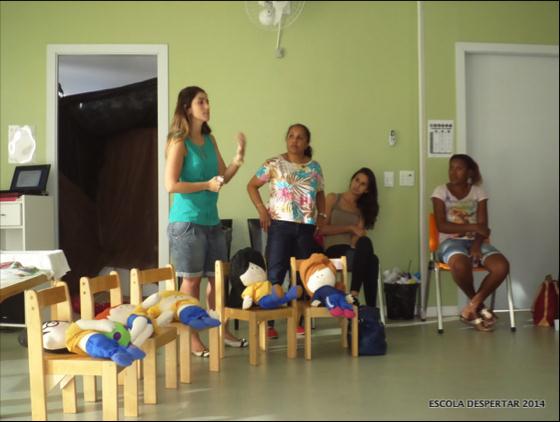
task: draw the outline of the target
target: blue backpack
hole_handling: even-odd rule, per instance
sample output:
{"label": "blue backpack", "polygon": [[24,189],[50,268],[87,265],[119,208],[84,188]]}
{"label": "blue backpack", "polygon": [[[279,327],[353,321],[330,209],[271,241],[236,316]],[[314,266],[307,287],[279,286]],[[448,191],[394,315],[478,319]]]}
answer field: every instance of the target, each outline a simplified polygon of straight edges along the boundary
{"label": "blue backpack", "polygon": [[[369,355],[382,355],[386,354],[387,348],[387,344],[385,334],[385,328],[380,319],[380,313],[379,308],[367,306],[359,306],[358,311],[358,338],[359,354],[360,356]],[[351,342],[351,327],[349,322],[348,337],[348,341]]]}

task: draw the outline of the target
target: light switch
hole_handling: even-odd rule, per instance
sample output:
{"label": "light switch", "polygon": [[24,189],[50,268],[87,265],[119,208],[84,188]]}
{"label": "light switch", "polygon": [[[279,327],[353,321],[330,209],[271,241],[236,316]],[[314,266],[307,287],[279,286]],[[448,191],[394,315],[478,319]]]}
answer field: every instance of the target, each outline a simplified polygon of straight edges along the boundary
{"label": "light switch", "polygon": [[414,186],[415,181],[414,180],[414,171],[410,170],[401,170],[399,176],[400,174],[400,186]]}
{"label": "light switch", "polygon": [[385,173],[384,171],[384,187],[394,187],[394,172],[390,171],[386,171]]}

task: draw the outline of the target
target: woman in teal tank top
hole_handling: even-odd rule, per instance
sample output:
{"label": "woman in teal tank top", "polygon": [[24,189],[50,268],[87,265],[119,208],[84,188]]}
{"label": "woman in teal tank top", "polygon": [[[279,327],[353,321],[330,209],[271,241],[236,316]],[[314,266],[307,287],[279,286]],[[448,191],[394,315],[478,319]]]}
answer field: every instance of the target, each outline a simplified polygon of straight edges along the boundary
{"label": "woman in teal tank top", "polygon": [[[199,299],[200,293],[200,284],[202,277],[208,277],[207,298],[208,309],[215,309],[214,264],[216,260],[227,260],[227,250],[225,236],[222,230],[217,208],[218,192],[236,173],[243,161],[245,149],[245,137],[243,133],[238,134],[236,154],[230,165],[226,167],[208,123],[210,116],[210,108],[207,93],[199,87],[192,86],[183,89],[179,94],[167,142],[166,157],[165,182],[167,191],[173,194],[173,201],[170,213],[168,231],[172,261],[176,269],[181,291]],[[196,332],[191,334],[193,354],[208,358],[209,354]],[[226,329],[226,344],[242,347],[246,346],[247,341],[235,339]]]}

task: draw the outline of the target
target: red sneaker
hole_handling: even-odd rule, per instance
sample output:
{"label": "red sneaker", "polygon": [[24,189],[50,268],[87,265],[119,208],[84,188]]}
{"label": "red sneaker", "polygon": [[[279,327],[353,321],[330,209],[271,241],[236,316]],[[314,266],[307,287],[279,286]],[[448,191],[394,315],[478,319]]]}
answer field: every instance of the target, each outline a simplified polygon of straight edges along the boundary
{"label": "red sneaker", "polygon": [[296,329],[296,336],[301,337],[303,337],[305,334],[305,330],[303,326],[297,326]]}
{"label": "red sneaker", "polygon": [[270,327],[269,325],[267,333],[267,337],[270,339],[278,339],[278,333],[275,329],[274,327]]}

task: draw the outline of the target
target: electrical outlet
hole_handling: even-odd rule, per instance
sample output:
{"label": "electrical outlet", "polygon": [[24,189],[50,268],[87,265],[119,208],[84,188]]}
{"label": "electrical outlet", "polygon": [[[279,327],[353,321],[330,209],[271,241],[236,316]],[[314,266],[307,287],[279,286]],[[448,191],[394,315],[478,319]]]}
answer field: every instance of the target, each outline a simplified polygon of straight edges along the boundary
{"label": "electrical outlet", "polygon": [[401,170],[399,175],[400,177],[400,186],[414,186],[415,181],[414,178],[414,171],[405,170]]}
{"label": "electrical outlet", "polygon": [[390,171],[386,171],[385,173],[384,171],[384,187],[394,187],[394,172]]}

